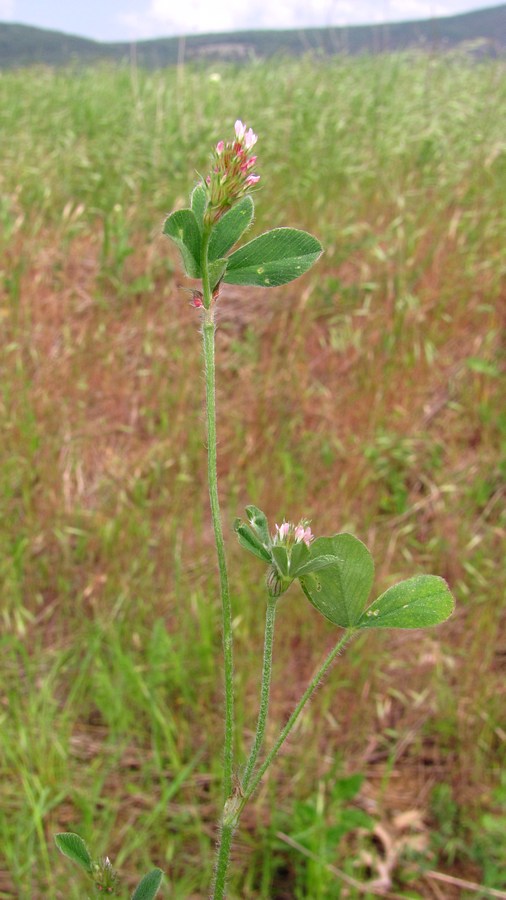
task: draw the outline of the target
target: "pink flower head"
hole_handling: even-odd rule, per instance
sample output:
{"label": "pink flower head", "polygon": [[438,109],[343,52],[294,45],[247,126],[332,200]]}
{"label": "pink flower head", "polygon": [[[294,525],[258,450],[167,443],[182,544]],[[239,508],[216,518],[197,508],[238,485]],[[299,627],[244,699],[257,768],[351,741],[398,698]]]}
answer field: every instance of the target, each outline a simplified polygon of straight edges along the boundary
{"label": "pink flower head", "polygon": [[257,140],[257,135],[238,118],[234,125],[235,137],[231,142],[221,140],[216,144],[212,158],[212,165],[210,173],[205,177],[204,184],[206,188],[208,201],[206,215],[206,220],[209,224],[213,224],[260,180],[260,176],[251,171],[256,162],[256,156],[248,154]]}
{"label": "pink flower head", "polygon": [[284,521],[281,526],[276,525],[276,532],[274,536],[274,544],[281,543],[290,546],[295,543],[299,543],[304,542],[308,548],[314,539],[307,519],[302,519],[296,526],[292,523]]}

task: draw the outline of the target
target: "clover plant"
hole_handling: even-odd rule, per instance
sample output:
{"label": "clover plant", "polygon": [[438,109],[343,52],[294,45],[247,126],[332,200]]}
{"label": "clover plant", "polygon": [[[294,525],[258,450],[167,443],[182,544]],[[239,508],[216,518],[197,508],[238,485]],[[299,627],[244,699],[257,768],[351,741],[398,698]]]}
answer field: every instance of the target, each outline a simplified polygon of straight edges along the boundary
{"label": "clover plant", "polygon": [[[315,537],[308,519],[271,525],[263,511],[252,504],[246,508],[246,519],[235,521],[235,531],[240,545],[265,565],[266,614],[262,672],[257,727],[247,760],[238,760],[234,745],[233,641],[232,610],[218,492],[215,381],[215,315],[222,287],[227,284],[272,288],[291,282],[312,268],[323,251],[318,239],[302,230],[286,227],[272,229],[235,248],[253,221],[254,203],[251,193],[259,181],[253,149],[258,137],[238,119],[232,140],[218,142],[212,154],[209,174],[198,181],[191,194],[189,206],[169,214],[162,232],[178,246],[187,277],[201,280],[199,289],[191,289],[193,306],[201,316],[205,386],[209,494],[221,596],[225,699],[222,809],[219,817],[217,850],[211,896],[216,900],[226,896],[231,845],[242,813],[306,705],[344,646],[361,631],[382,628],[422,628],[442,623],[453,612],[454,602],[447,584],[440,576],[421,574],[399,582],[369,602],[374,579],[374,562],[364,542],[347,532]],[[279,599],[296,581],[312,606],[339,629],[335,645],[308,686],[273,745],[264,753],[264,740],[268,715],[275,621]],[[118,879],[108,859],[94,863],[83,841],[75,834],[56,835],[58,849],[80,864],[94,881],[98,892],[115,893]],[[161,884],[162,871],[155,869],[144,877],[133,895],[136,900],[153,898]]]}

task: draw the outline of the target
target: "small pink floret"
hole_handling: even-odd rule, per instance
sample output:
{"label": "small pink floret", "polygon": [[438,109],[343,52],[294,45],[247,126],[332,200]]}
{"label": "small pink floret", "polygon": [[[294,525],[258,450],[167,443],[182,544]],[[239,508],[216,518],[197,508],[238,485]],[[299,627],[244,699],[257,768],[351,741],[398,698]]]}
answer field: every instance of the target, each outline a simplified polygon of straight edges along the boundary
{"label": "small pink floret", "polygon": [[277,532],[277,536],[280,541],[287,537],[289,533],[290,527],[290,523],[283,522],[281,526],[276,525]]}
{"label": "small pink floret", "polygon": [[246,125],[240,120],[235,121],[235,133],[238,140],[240,141],[244,138],[246,131]]}
{"label": "small pink floret", "polygon": [[224,141],[222,140],[218,142],[216,146],[216,153],[219,155],[221,155],[224,149]]}
{"label": "small pink floret", "polygon": [[254,166],[256,161],[257,157],[251,157],[249,158],[244,160],[240,165],[241,172],[245,173]]}
{"label": "small pink floret", "polygon": [[250,149],[257,141],[257,136],[250,127],[246,133],[245,131],[244,138],[244,142],[246,149]]}
{"label": "small pink floret", "polygon": [[305,529],[304,537],[303,539],[307,546],[309,547],[309,546],[314,539],[314,535],[313,535],[309,526]]}
{"label": "small pink floret", "polygon": [[295,541],[299,543],[303,541],[308,548],[314,537],[309,526],[305,526],[302,522],[295,529]]}
{"label": "small pink floret", "polygon": [[303,525],[298,525],[295,529],[294,537],[296,542],[301,542],[304,538],[304,534],[305,530]]}
{"label": "small pink floret", "polygon": [[245,183],[248,185],[253,185],[257,183],[260,179],[260,176],[251,174],[246,179]]}

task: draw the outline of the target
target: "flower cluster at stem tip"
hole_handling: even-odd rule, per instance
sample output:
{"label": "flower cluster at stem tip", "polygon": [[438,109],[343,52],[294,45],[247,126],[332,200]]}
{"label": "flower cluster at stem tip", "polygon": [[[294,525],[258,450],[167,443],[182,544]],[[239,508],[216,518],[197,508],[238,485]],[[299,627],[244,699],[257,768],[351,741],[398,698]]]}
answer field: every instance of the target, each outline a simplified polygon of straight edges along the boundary
{"label": "flower cluster at stem tip", "polygon": [[[276,523],[276,531],[272,538],[272,547],[281,546],[285,548],[289,559],[291,558],[292,549],[295,545],[304,543],[308,549],[314,538],[309,523],[308,519],[301,519],[297,525],[289,522],[283,521],[280,527]],[[272,598],[277,598],[286,591],[294,579],[293,574],[282,574],[277,565],[274,561],[268,570],[266,581],[267,587],[269,594]]]}
{"label": "flower cluster at stem tip", "polygon": [[213,153],[211,172],[205,179],[208,201],[206,216],[210,224],[215,223],[236,201],[240,199],[259,181],[260,176],[251,171],[257,160],[257,156],[248,154],[257,141],[257,135],[239,119],[235,123],[235,140],[225,142],[222,140],[218,142]]}
{"label": "flower cluster at stem tip", "polygon": [[98,891],[107,894],[116,894],[118,887],[118,876],[116,871],[114,870],[108,857],[105,858],[93,864],[92,871],[92,876],[95,881],[95,885]]}
{"label": "flower cluster at stem tip", "polygon": [[314,539],[308,519],[302,519],[296,526],[292,523],[283,521],[281,526],[276,525],[276,532],[273,539],[274,544],[282,544],[286,547],[296,543],[304,542],[308,548]]}

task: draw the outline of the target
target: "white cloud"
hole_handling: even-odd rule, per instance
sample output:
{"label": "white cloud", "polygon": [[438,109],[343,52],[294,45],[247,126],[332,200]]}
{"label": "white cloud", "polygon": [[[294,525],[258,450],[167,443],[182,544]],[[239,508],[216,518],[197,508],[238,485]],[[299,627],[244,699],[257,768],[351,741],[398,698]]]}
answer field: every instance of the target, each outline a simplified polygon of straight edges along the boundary
{"label": "white cloud", "polygon": [[[382,23],[412,19],[427,19],[456,13],[475,8],[478,0],[362,0],[358,4],[352,0],[280,0],[274,5],[271,0],[256,0],[255,4],[235,3],[230,0],[146,0],[130,0],[132,7],[118,18],[132,40],[148,37],[263,29],[284,29]],[[143,11],[133,10],[141,2],[146,5]],[[0,0],[0,3],[10,3],[12,0]]]}
{"label": "white cloud", "polygon": [[404,18],[415,19],[429,19],[444,14],[444,8],[439,3],[431,2],[424,2],[424,0],[390,0],[389,7],[393,15],[399,20]]}
{"label": "white cloud", "polygon": [[120,21],[131,31],[133,36],[142,37],[155,34],[168,35],[178,35],[210,31],[228,31],[237,29],[237,15],[232,6],[216,5],[212,11],[206,8],[206,4],[193,1],[178,3],[173,0],[152,0],[145,12],[126,12],[120,16]]}
{"label": "white cloud", "polygon": [[14,18],[14,0],[0,0],[0,19],[8,20]]}
{"label": "white cloud", "polygon": [[[309,3],[305,0],[281,0],[274,6],[270,3],[238,4],[225,0],[215,0],[212,4],[207,0],[188,0],[179,3],[175,0],[151,0],[145,12],[125,12],[120,17],[121,23],[129,29],[133,36],[140,37],[156,34],[171,35],[242,30],[271,29],[285,29],[301,27],[336,25],[356,15],[356,7],[347,0],[314,0]],[[370,21],[374,13],[374,3],[373,8],[358,17],[358,21]]]}

